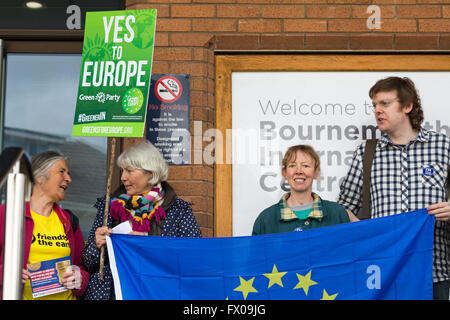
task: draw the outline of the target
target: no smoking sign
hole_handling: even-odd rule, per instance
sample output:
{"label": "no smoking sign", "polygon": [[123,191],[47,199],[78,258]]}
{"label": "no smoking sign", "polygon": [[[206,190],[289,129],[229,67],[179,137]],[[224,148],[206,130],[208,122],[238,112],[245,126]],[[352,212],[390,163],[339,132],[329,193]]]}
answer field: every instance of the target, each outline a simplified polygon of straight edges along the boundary
{"label": "no smoking sign", "polygon": [[149,91],[149,97],[146,128],[147,128],[146,137],[161,153],[166,161],[172,165],[181,165],[190,163],[190,135],[189,131],[190,127],[190,74],[153,74],[151,78],[151,88]]}
{"label": "no smoking sign", "polygon": [[182,94],[182,86],[179,80],[174,77],[170,76],[166,76],[159,79],[156,83],[154,87],[154,91],[156,96],[159,100],[163,102],[170,103],[174,102],[180,98]]}

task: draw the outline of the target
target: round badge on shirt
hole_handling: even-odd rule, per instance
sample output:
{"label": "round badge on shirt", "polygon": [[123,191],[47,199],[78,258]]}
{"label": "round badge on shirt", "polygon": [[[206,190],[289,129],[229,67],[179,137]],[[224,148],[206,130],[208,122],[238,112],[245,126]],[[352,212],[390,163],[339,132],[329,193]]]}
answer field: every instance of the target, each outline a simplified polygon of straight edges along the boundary
{"label": "round badge on shirt", "polygon": [[424,167],[423,170],[423,175],[428,176],[432,176],[434,173],[434,171],[432,167]]}

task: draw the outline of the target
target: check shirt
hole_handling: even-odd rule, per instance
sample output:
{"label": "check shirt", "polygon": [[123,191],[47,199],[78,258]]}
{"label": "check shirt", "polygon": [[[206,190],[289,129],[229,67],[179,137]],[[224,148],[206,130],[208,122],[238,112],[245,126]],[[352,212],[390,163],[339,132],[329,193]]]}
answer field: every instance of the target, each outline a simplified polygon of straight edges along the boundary
{"label": "check shirt", "polygon": [[[282,196],[279,203],[280,205],[280,216],[282,220],[286,220],[287,221],[295,219],[298,219],[297,215],[295,215],[294,211],[288,206],[287,201],[291,193],[287,193]],[[312,218],[319,219],[323,218],[322,205],[322,201],[318,195],[314,193],[312,193],[313,198],[314,200],[312,204],[312,209],[308,216],[308,218]]]}
{"label": "check shirt", "polygon": [[[370,191],[371,199],[371,217],[376,218],[424,208],[432,204],[448,201],[447,180],[448,170],[450,166],[450,137],[422,128],[417,137],[404,146],[393,144],[387,135],[382,135],[377,144],[372,166]],[[355,151],[350,168],[340,187],[339,203],[356,214],[362,208],[363,157],[365,146],[365,141]],[[450,223],[436,220],[434,234],[433,281],[438,282],[450,279]]]}

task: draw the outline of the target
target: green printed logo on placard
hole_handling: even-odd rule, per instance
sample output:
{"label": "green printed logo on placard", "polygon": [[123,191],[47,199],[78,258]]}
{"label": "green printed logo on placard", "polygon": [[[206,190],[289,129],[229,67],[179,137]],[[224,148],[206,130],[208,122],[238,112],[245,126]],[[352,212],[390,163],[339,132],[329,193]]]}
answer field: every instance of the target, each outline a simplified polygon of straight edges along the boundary
{"label": "green printed logo on placard", "polygon": [[143,95],[140,89],[136,88],[131,88],[125,93],[122,101],[122,105],[125,112],[129,114],[133,114],[139,111],[143,105],[144,99]]}
{"label": "green printed logo on placard", "polygon": [[97,33],[93,39],[87,38],[83,45],[83,61],[104,61],[111,60],[112,44],[110,43],[106,43],[100,38]]}
{"label": "green printed logo on placard", "polygon": [[138,48],[145,49],[152,45],[153,45],[154,39],[153,35],[154,31],[153,29],[155,24],[155,20],[156,18],[154,14],[150,14],[147,12],[137,15],[136,22],[133,28],[136,35],[132,43]]}

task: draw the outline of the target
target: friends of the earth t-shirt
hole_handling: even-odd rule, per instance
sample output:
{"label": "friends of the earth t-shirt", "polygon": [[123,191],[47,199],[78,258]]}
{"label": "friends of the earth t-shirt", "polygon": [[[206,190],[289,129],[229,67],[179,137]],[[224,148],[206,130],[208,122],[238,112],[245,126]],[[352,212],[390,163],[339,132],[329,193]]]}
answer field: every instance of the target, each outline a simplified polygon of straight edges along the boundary
{"label": "friends of the earth t-shirt", "polygon": [[[56,212],[52,209],[50,216],[44,216],[30,210],[34,224],[31,247],[29,255],[28,264],[54,259],[70,256],[71,252],[66,234],[63,225]],[[45,296],[33,299],[30,281],[29,278],[24,285],[23,298],[25,300],[34,299],[53,300],[76,300],[76,297],[71,290]]]}

